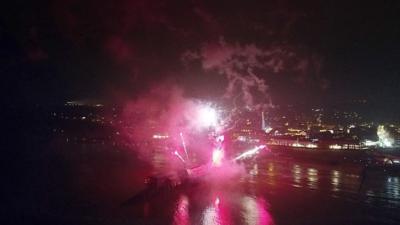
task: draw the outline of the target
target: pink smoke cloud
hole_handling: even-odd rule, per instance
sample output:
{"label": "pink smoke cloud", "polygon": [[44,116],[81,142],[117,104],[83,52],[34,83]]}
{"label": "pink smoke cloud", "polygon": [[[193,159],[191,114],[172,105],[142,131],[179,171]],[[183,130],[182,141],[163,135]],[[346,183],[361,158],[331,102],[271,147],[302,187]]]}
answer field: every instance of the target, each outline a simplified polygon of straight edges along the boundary
{"label": "pink smoke cloud", "polygon": [[195,99],[185,98],[182,89],[176,86],[167,84],[163,84],[151,88],[148,93],[143,94],[133,101],[128,102],[124,108],[123,117],[124,124],[122,128],[124,134],[130,144],[134,145],[140,156],[146,160],[151,160],[148,153],[156,148],[154,145],[154,137],[161,137],[162,146],[164,153],[174,158],[174,151],[183,152],[182,142],[180,138],[182,132],[189,152],[195,152],[199,158],[208,158],[211,153],[211,144],[208,138],[208,129],[204,124],[204,117],[198,113],[204,112],[204,106],[208,107],[209,105],[200,101]]}

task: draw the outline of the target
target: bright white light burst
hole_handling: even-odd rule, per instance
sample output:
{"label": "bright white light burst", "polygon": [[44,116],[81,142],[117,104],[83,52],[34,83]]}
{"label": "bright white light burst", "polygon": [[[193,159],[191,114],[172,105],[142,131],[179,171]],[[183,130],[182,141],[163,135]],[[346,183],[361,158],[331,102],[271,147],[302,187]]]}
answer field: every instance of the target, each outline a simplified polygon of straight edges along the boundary
{"label": "bright white light burst", "polygon": [[215,109],[209,106],[203,106],[199,109],[198,116],[199,122],[201,126],[206,127],[214,127],[217,125],[218,119],[217,113]]}
{"label": "bright white light burst", "polygon": [[223,157],[224,159],[224,154],[222,150],[220,149],[214,149],[212,155],[212,162],[214,166],[220,166],[222,163]]}
{"label": "bright white light burst", "polygon": [[394,139],[390,134],[385,128],[383,125],[379,125],[377,129],[377,134],[379,139],[378,144],[382,147],[386,148],[389,147],[393,147],[394,141]]}

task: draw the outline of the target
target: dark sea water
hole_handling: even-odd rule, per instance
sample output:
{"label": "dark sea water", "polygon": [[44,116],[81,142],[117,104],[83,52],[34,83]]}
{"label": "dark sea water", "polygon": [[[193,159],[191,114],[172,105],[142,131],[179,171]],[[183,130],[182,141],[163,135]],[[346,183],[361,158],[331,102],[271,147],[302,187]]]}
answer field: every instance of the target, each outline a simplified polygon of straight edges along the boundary
{"label": "dark sea water", "polygon": [[155,193],[121,206],[122,203],[137,196],[145,189],[144,179],[154,173],[154,164],[136,159],[134,152],[128,152],[105,146],[57,145],[51,145],[39,158],[27,164],[20,187],[14,190],[9,212],[14,212],[15,216],[11,221],[20,224],[172,224],[180,225],[199,224],[325,224],[400,224],[400,174],[379,169],[366,169],[356,164],[331,164],[299,160],[295,158],[264,155],[258,158],[249,160],[239,165],[242,172],[231,176],[221,173],[221,179],[213,179],[211,183],[206,180],[195,184],[159,190]]}

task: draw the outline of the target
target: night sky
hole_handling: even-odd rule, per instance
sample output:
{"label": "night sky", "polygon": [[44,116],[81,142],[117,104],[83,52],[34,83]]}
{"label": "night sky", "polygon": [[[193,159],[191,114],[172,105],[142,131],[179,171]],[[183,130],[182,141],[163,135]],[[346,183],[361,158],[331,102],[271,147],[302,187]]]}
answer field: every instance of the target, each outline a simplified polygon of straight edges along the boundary
{"label": "night sky", "polygon": [[[274,104],[302,103],[309,104],[347,101],[355,99],[366,99],[398,109],[400,78],[400,1],[177,1],[106,1],[102,3],[97,1],[62,0],[58,1],[12,1],[1,7],[0,34],[0,69],[3,80],[3,89],[9,102],[14,104],[33,103],[51,104],[68,100],[93,99],[106,102],[135,97],[152,86],[167,82],[180,86],[192,97],[217,98],[225,94],[229,82],[237,76],[246,76],[250,88],[267,95]],[[253,82],[263,81],[267,87],[261,91]]]}

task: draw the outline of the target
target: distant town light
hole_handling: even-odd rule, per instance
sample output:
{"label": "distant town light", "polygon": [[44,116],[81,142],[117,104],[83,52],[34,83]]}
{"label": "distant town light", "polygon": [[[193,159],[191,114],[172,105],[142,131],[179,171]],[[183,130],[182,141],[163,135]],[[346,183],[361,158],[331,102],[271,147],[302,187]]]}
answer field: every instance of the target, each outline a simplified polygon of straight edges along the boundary
{"label": "distant town light", "polygon": [[155,134],[154,136],[153,134],[153,139],[166,139],[170,137],[167,135],[163,135]]}
{"label": "distant town light", "polygon": [[307,143],[306,148],[316,148],[319,146],[316,144],[308,144]]}
{"label": "distant town light", "polygon": [[294,144],[293,142],[292,147],[306,147],[304,145],[297,142],[295,143]]}
{"label": "distant town light", "polygon": [[337,144],[332,144],[334,145],[329,145],[329,148],[332,149],[342,149],[342,146]]}
{"label": "distant town light", "polygon": [[368,147],[373,146],[379,145],[378,144],[379,142],[378,141],[366,140],[362,143],[366,146],[370,146]]}

